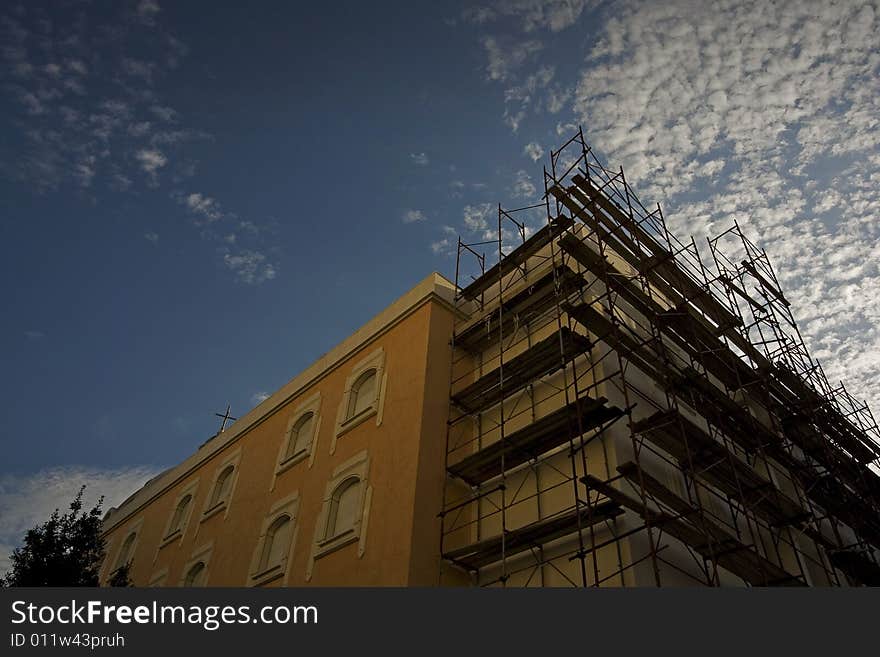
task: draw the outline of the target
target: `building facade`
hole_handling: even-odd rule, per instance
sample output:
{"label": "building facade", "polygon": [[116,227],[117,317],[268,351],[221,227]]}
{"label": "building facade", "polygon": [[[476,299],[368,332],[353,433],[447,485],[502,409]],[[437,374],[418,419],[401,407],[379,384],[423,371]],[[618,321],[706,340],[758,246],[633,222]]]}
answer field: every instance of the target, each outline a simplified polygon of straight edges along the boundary
{"label": "building facade", "polygon": [[151,481],[106,516],[104,523],[108,551],[101,578],[106,582],[117,567],[130,562],[130,579],[137,586],[433,585],[438,582],[437,559],[440,537],[436,517],[442,501],[445,428],[448,401],[449,341],[454,313],[452,284],[433,274],[247,414],[200,447],[190,458]]}
{"label": "building facade", "polygon": [[[499,212],[493,266],[479,245],[459,242],[455,282],[434,274],[180,465],[147,484],[104,520],[109,549],[103,579],[128,562],[135,585],[176,585],[779,586],[880,585],[880,433],[867,406],[828,382],[806,348],[768,258],[735,227],[708,241],[709,264],[693,241],[681,242],[668,232],[659,207],[649,211],[638,202],[622,173],[603,168],[579,133],[551,156],[542,205]],[[523,217],[537,209],[546,215],[540,228]]]}

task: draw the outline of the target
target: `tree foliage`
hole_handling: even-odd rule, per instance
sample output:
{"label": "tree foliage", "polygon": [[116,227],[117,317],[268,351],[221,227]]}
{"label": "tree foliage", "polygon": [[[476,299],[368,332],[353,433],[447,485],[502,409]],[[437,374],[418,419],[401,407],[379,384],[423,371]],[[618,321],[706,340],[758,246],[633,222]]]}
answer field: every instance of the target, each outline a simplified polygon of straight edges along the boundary
{"label": "tree foliage", "polygon": [[[83,511],[83,486],[69,506],[69,510],[62,515],[57,508],[46,522],[31,529],[26,533],[22,547],[16,549],[11,556],[12,568],[5,576],[5,586],[99,586],[99,571],[105,555],[105,544],[101,535],[102,497],[90,511]],[[123,573],[113,573],[118,585],[128,585],[128,563]]]}

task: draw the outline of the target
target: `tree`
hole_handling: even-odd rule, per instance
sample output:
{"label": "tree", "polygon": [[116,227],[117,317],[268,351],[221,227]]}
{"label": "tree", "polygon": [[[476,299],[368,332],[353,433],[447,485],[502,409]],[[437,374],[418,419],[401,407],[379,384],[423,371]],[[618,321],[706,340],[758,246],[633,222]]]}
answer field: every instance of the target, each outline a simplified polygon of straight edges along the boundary
{"label": "tree", "polygon": [[[90,511],[84,513],[82,498],[85,486],[83,486],[69,506],[69,511],[61,515],[57,508],[47,521],[34,527],[26,533],[22,547],[16,549],[11,556],[12,568],[5,576],[5,586],[99,586],[98,573],[105,556],[105,544],[101,535],[102,497]],[[128,563],[122,573],[113,573],[116,585],[128,585]]]}

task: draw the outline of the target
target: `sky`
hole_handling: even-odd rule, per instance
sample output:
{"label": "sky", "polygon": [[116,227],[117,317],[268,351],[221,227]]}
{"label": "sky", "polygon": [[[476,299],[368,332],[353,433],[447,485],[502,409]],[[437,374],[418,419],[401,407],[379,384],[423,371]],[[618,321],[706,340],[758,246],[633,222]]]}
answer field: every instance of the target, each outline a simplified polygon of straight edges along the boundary
{"label": "sky", "polygon": [[242,415],[431,272],[454,276],[456,236],[475,242],[490,234],[497,207],[514,208],[540,202],[547,156],[582,126],[588,142],[610,167],[622,166],[645,205],[661,204],[670,230],[681,238],[693,234],[701,246],[737,220],[754,241],[767,249],[807,343],[829,377],[880,410],[880,49],[879,2],[510,0],[503,2],[172,3],[162,0],[29,2],[0,7],[0,284],[6,310],[0,321],[4,459],[0,466],[0,563],[26,530],[88,483],[87,501],[103,493],[111,506],[164,468],[183,460],[220,427],[215,411]]}

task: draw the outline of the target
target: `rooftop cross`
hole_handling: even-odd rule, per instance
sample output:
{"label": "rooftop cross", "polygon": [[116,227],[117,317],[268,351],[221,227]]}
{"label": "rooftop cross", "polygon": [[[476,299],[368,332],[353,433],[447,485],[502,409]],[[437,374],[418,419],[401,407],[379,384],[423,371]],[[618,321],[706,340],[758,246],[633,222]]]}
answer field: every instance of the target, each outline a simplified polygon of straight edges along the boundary
{"label": "rooftop cross", "polygon": [[222,419],[222,421],[220,429],[218,433],[220,433],[224,431],[228,420],[237,420],[237,418],[230,416],[230,406],[228,403],[226,410],[224,414],[216,413],[214,414]]}

